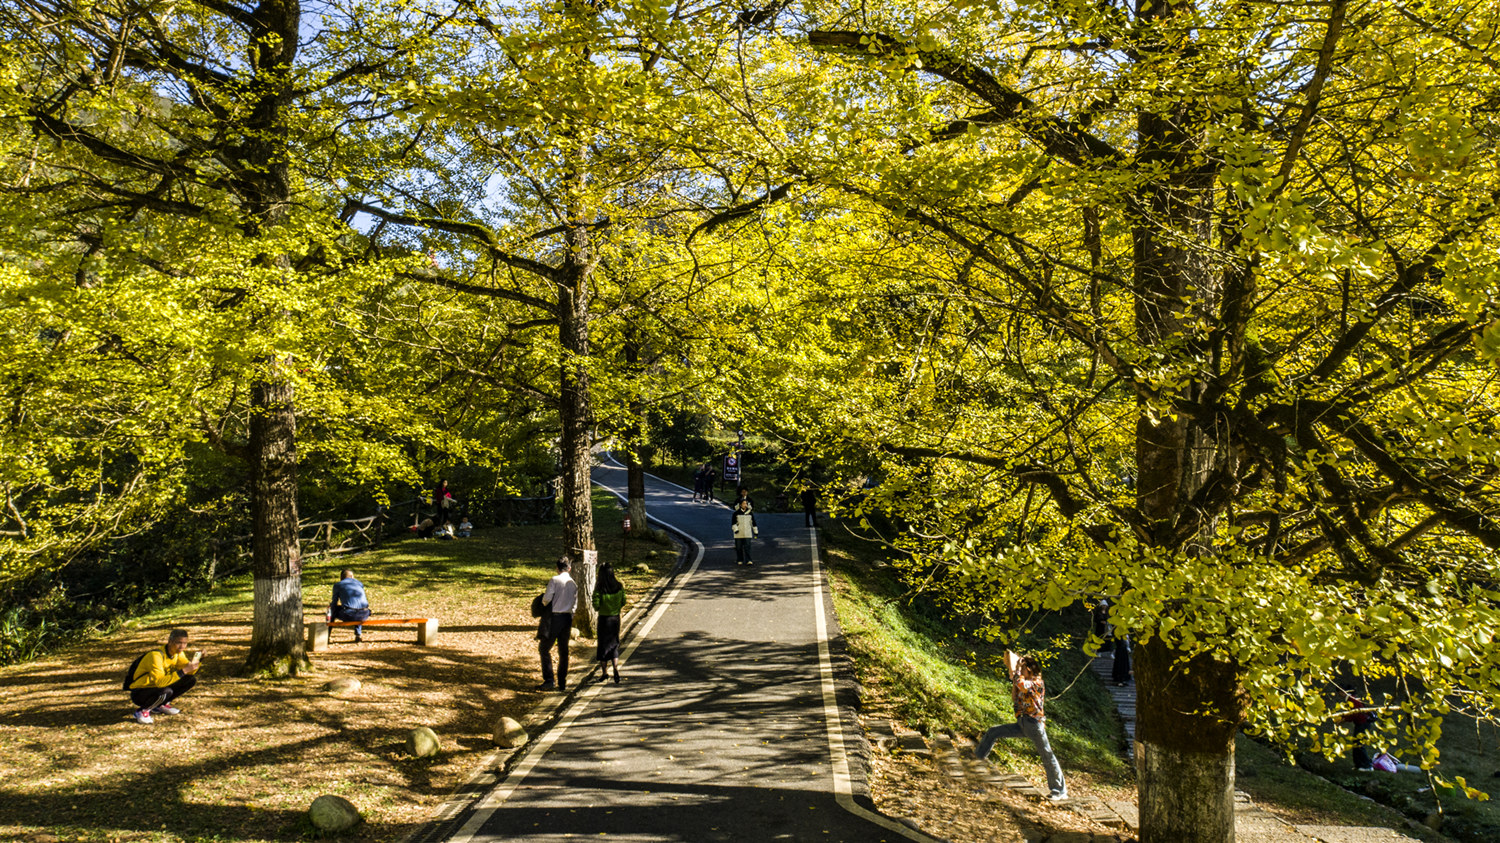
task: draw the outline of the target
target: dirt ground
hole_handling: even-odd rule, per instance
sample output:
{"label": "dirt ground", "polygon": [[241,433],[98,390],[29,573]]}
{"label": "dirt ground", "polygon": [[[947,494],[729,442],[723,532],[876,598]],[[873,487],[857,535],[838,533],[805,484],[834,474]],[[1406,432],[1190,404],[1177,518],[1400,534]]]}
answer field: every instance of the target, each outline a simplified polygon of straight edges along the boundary
{"label": "dirt ground", "polygon": [[[416,647],[414,626],[367,627],[364,643],[354,644],[350,629],[334,630],[331,649],[314,657],[315,671],[277,683],[231,676],[247,654],[252,618],[247,595],[226,594],[198,607],[199,621],[164,618],[34,663],[0,669],[0,839],[45,843],[76,840],[127,843],[300,840],[315,837],[306,808],[319,794],[336,793],[356,803],[367,821],[342,839],[359,843],[397,843],[422,826],[492,749],[493,722],[502,715],[521,716],[538,701],[534,622],[527,612],[532,589],[548,574],[541,562],[476,569],[440,564],[441,549],[427,545],[390,558],[366,583],[379,582],[378,616],[437,616],[443,621],[435,647]],[[871,786],[882,811],[911,819],[937,835],[956,840],[1020,840],[1021,826],[1039,814],[1054,827],[1087,830],[1085,821],[1049,807],[978,799],[923,758],[876,755]],[[158,715],[152,727],[135,724],[121,682],[125,668],[138,654],[161,644],[172,627],[185,626],[206,655],[199,685],[181,700],[182,716]],[[412,758],[405,750],[406,735],[417,726],[429,726],[441,737],[445,751],[432,760]],[[630,593],[640,596],[672,560],[670,550],[626,580]],[[307,603],[316,604],[340,563],[309,566]],[[342,697],[329,694],[322,686],[341,676],[359,679],[363,687]],[[591,640],[574,643],[574,671],[592,663]]]}

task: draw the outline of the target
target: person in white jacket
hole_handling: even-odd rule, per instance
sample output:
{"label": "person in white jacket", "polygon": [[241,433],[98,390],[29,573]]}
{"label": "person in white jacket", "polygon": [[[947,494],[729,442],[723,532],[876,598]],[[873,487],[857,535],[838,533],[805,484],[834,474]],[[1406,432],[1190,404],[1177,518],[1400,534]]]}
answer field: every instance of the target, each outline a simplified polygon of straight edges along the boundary
{"label": "person in white jacket", "polygon": [[746,499],[741,499],[732,511],[731,520],[732,531],[735,541],[736,558],[737,564],[748,565],[754,565],[751,556],[751,539],[758,535],[758,530],[750,501]]}

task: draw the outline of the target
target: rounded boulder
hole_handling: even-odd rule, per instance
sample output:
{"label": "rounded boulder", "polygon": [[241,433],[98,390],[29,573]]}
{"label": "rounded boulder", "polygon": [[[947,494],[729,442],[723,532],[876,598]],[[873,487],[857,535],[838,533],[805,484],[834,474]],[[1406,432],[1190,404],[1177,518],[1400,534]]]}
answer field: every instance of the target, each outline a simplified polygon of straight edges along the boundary
{"label": "rounded boulder", "polygon": [[500,747],[512,748],[523,746],[529,739],[529,735],[519,722],[508,716],[502,716],[494,724],[493,742]]}
{"label": "rounded boulder", "polygon": [[327,693],[338,695],[356,693],[361,689],[362,685],[361,681],[357,679],[349,677],[342,677],[331,680],[322,686],[322,690]]}
{"label": "rounded boulder", "polygon": [[408,735],[406,746],[408,753],[419,758],[434,757],[441,753],[441,743],[436,733],[428,727],[423,726],[415,729]]}
{"label": "rounded boulder", "polygon": [[319,829],[326,832],[340,832],[348,830],[361,822],[362,818],[356,807],[348,800],[339,796],[326,794],[318,797],[312,802],[309,810],[312,822]]}

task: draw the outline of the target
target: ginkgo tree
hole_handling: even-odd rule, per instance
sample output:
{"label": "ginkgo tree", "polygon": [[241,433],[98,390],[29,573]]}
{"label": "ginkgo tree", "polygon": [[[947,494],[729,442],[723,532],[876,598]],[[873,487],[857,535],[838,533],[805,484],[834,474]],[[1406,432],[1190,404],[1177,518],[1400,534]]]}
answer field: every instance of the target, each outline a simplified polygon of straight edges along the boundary
{"label": "ginkgo tree", "polygon": [[[967,609],[1055,608],[1108,595],[1118,627],[1137,639],[1141,838],[1158,841],[1232,840],[1233,739],[1241,725],[1334,749],[1343,699],[1324,690],[1364,678],[1394,677],[1400,692],[1379,693],[1385,723],[1435,764],[1439,716],[1456,707],[1491,716],[1497,699],[1496,481],[1494,216],[1500,195],[1491,92],[1497,66],[1485,51],[1500,19],[1480,3],[1363,4],[1333,1],[1300,5],[1228,3],[810,4],[772,9],[782,42],[805,38],[818,84],[804,84],[802,145],[761,149],[792,200],[805,188],[839,192],[855,234],[821,242],[831,259],[804,261],[817,286],[785,281],[777,294],[800,301],[800,349],[763,345],[764,365],[743,383],[746,411],[851,459],[852,472],[882,479],[862,500],[903,515],[917,570]],[[805,389],[763,389],[766,371],[794,372]]]}
{"label": "ginkgo tree", "polygon": [[[344,127],[374,118],[362,82],[392,74],[419,52],[430,22],[392,8],[363,7],[359,15],[330,3],[305,16],[300,3],[23,1],[0,11],[6,77],[7,187],[22,263],[7,268],[39,331],[26,344],[57,335],[58,357],[84,369],[103,361],[154,387],[151,419],[141,432],[177,445],[197,438],[244,457],[248,469],[256,614],[246,671],[293,672],[303,662],[297,501],[295,385],[309,380],[328,339],[320,313],[337,306],[363,283],[390,271],[365,258],[335,186],[358,167],[362,152],[340,145]],[[43,195],[52,215],[42,220],[16,201]],[[128,442],[109,457],[125,461],[134,450]],[[132,490],[118,487],[100,493],[129,499]],[[43,452],[28,467],[45,472]]]}

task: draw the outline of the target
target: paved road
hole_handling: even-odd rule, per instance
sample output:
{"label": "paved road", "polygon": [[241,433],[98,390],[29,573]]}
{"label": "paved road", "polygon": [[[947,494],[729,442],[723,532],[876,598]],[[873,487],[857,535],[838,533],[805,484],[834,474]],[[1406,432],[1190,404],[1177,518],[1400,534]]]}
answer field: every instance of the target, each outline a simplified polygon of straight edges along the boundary
{"label": "paved road", "polygon": [[[572,698],[560,720],[517,761],[508,777],[480,800],[451,841],[465,843],[495,840],[543,841],[600,836],[626,841],[887,841],[932,839],[877,814],[850,779],[843,740],[858,728],[837,704],[825,629],[833,624],[829,599],[816,562],[815,534],[804,527],[801,514],[760,514],[753,567],[736,567],[726,506],[691,502],[691,492],[648,477],[648,509],[652,517],[702,543],[690,551],[690,568],[675,579],[666,597],[627,638],[621,685],[588,683]],[[595,481],[622,494],[625,470],[607,466],[595,470]],[[574,664],[592,662],[591,642],[574,648]]]}

